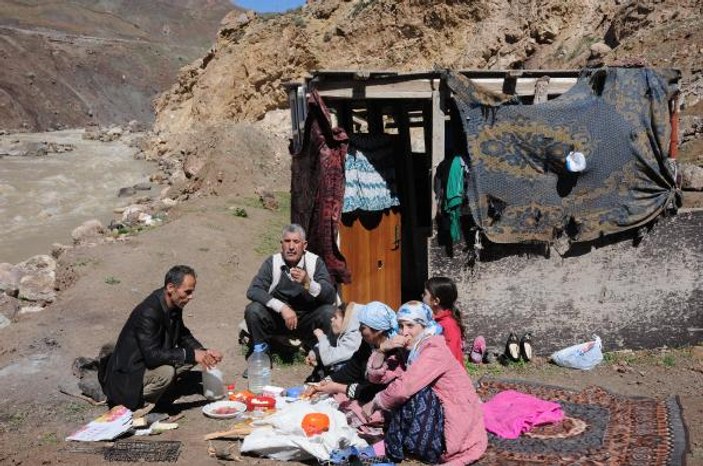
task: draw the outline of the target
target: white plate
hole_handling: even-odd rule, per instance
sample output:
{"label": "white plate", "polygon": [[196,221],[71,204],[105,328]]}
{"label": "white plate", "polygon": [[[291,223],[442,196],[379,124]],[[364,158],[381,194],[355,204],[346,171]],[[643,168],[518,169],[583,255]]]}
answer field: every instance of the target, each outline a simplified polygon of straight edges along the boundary
{"label": "white plate", "polygon": [[[229,419],[237,417],[246,411],[246,405],[238,401],[220,400],[203,406],[202,411],[206,416],[217,419]],[[228,409],[233,411],[229,413],[218,413],[216,411],[221,409]]]}

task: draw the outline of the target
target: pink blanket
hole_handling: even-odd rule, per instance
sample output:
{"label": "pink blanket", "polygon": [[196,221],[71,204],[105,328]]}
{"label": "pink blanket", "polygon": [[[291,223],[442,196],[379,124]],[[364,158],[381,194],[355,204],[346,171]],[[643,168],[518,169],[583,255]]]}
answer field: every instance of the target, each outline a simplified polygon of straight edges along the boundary
{"label": "pink blanket", "polygon": [[508,390],[499,393],[483,405],[485,427],[489,431],[501,437],[511,439],[517,438],[523,433],[538,425],[562,421],[565,416],[559,403],[542,400],[531,395],[512,390]]}

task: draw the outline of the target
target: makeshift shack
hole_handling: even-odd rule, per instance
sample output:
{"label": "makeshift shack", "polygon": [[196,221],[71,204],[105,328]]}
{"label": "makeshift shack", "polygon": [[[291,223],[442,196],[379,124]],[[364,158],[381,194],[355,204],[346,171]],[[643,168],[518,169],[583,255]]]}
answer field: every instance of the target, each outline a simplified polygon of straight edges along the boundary
{"label": "makeshift shack", "polygon": [[[495,347],[502,344],[509,331],[540,333],[541,352],[600,333],[607,347],[643,347],[701,341],[701,242],[695,238],[685,241],[686,258],[665,233],[663,242],[635,248],[660,216],[677,212],[680,202],[675,160],[679,71],[613,67],[578,71],[438,71],[419,73],[327,71],[313,73],[305,82],[288,85],[292,119],[292,220],[306,227],[310,250],[322,256],[340,287],[343,301],[381,300],[396,308],[405,300],[420,298],[427,278],[434,275],[451,276],[457,283],[470,337],[483,333]],[[690,221],[700,223],[700,215],[694,212]],[[667,226],[672,231],[686,225]]]}

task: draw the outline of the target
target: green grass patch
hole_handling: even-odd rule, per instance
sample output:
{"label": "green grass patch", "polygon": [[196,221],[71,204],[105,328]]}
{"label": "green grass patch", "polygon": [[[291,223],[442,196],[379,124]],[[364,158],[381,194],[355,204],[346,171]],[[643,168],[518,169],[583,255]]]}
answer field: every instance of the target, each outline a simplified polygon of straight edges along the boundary
{"label": "green grass patch", "polygon": [[271,358],[274,365],[292,366],[295,365],[305,365],[305,355],[300,351],[296,352],[287,354],[272,353]]}
{"label": "green grass patch", "polygon": [[26,413],[22,412],[17,412],[9,413],[5,412],[0,414],[0,431],[15,431],[19,430],[21,426],[25,423],[27,417]]}
{"label": "green grass patch", "polygon": [[236,217],[244,218],[248,218],[248,214],[245,208],[239,207],[234,207],[232,208],[231,209],[231,214]]}
{"label": "green grass patch", "polygon": [[109,285],[116,285],[121,283],[121,281],[117,278],[113,276],[109,276],[105,278],[104,282]]}
{"label": "green grass patch", "polygon": [[673,355],[669,354],[667,354],[663,356],[662,360],[662,364],[667,367],[674,367],[676,364],[676,359]]}
{"label": "green grass patch", "polygon": [[276,197],[279,202],[279,208],[267,224],[265,232],[260,236],[258,244],[255,247],[255,252],[260,255],[267,256],[280,250],[281,231],[286,225],[290,223],[290,193],[286,192],[276,192]]}
{"label": "green grass patch", "polygon": [[40,444],[43,445],[56,445],[61,442],[60,441],[60,440],[55,432],[49,432],[42,434],[42,435],[40,439]]}
{"label": "green grass patch", "polygon": [[93,261],[89,258],[81,257],[82,258],[77,258],[73,263],[74,268],[75,267],[84,267],[90,264]]}

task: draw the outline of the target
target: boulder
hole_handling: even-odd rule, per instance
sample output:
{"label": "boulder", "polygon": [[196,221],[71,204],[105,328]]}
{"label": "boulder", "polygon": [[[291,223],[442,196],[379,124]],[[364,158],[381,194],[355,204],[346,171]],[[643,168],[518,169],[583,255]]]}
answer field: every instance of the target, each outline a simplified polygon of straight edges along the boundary
{"label": "boulder", "polygon": [[11,321],[7,317],[0,313],[0,329],[4,328],[10,325]]}
{"label": "boulder", "polygon": [[140,222],[140,215],[144,214],[146,210],[144,206],[140,205],[133,204],[125,208],[122,214],[121,222],[127,225],[134,225]]}
{"label": "boulder", "polygon": [[134,133],[141,132],[145,130],[145,125],[136,120],[130,120],[127,125],[127,131]]}
{"label": "boulder", "polygon": [[183,167],[183,172],[187,178],[192,178],[197,176],[203,168],[205,164],[205,157],[200,156],[196,154],[189,153],[186,158]]}
{"label": "boulder", "polygon": [[258,187],[255,191],[258,195],[261,203],[264,208],[269,210],[276,211],[279,207],[279,203],[275,196],[275,194],[269,191],[262,187]]}
{"label": "boulder", "polygon": [[24,275],[46,270],[55,271],[57,267],[57,263],[55,259],[48,255],[36,255],[16,265],[15,267],[21,269]]}
{"label": "boulder", "polygon": [[16,269],[13,264],[5,263],[0,263],[0,292],[4,291],[9,296],[17,296],[19,283],[21,276],[20,271]]}
{"label": "boulder", "polygon": [[44,307],[39,305],[26,305],[28,306],[23,306],[19,309],[18,314],[22,315],[25,314],[35,313],[40,312],[44,310]]}
{"label": "boulder", "polygon": [[9,321],[11,322],[14,320],[20,309],[20,301],[16,298],[5,295],[0,294],[0,314]]}
{"label": "boulder", "polygon": [[98,243],[106,232],[105,228],[99,220],[94,219],[85,222],[81,225],[73,230],[71,234],[74,244]]}
{"label": "boulder", "polygon": [[59,243],[53,243],[51,246],[51,256],[55,259],[59,259],[67,250],[72,249],[72,246],[66,245]]}
{"label": "boulder", "polygon": [[608,45],[603,42],[598,42],[591,45],[590,50],[590,57],[588,57],[592,59],[599,58],[603,58],[609,54],[613,50]]}
{"label": "boulder", "polygon": [[133,187],[124,187],[119,189],[117,196],[120,197],[127,197],[132,196],[136,193],[136,189]]}
{"label": "boulder", "polygon": [[25,300],[34,301],[52,302],[56,298],[55,283],[55,273],[57,265],[56,260],[50,256],[46,255],[38,255],[16,265],[13,270],[21,274],[18,286],[18,297]]}
{"label": "boulder", "polygon": [[151,183],[147,182],[142,182],[134,185],[133,184],[133,189],[140,191],[148,191],[152,189],[152,187]]}
{"label": "boulder", "polygon": [[23,276],[20,281],[18,297],[27,301],[44,302],[53,302],[56,297],[55,283],[56,276],[54,270],[42,270],[34,273]]}
{"label": "boulder", "polygon": [[682,189],[686,190],[703,191],[703,167],[691,164],[682,163],[679,167],[682,179]]}

